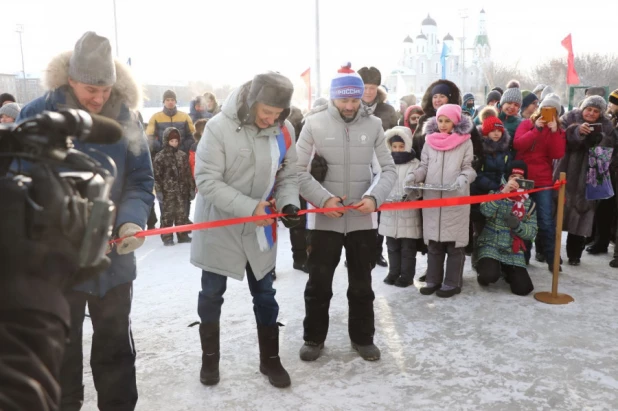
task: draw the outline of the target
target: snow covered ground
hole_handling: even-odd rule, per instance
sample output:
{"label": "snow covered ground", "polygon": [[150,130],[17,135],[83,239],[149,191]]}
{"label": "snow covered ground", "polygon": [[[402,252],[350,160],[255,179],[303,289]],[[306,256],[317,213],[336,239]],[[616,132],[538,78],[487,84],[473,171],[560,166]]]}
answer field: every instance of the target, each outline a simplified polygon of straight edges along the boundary
{"label": "snow covered ground", "polygon": [[[346,270],[342,259],[335,276],[330,328],[323,355],[314,363],[305,363],[298,358],[298,351],[302,344],[303,296],[307,275],[293,269],[287,230],[281,226],[276,287],[282,324],[280,356],[293,381],[289,389],[275,389],[259,371],[257,336],[247,282],[229,281],[222,314],[221,359],[221,382],[211,388],[199,383],[201,356],[198,327],[188,328],[188,324],[199,320],[196,310],[201,271],[189,264],[190,244],[163,247],[159,237],[150,237],[138,252],[138,278],[135,284],[132,320],[137,353],[138,410],[566,410],[618,410],[618,322],[615,317],[618,270],[608,267],[609,257],[584,255],[581,267],[564,266],[559,291],[572,295],[576,302],[562,306],[544,305],[533,298],[512,296],[503,280],[490,288],[480,288],[467,262],[462,294],[449,299],[419,295],[420,282],[404,290],[381,282],[388,270],[379,266],[372,272],[375,293],[376,343],[383,352],[379,362],[365,362],[351,349],[347,332]],[[96,410],[96,393],[92,382],[89,360],[92,330],[87,318],[84,331],[86,402],[83,410]],[[533,261],[530,271],[537,291],[550,291],[551,277],[545,266]],[[426,267],[426,257],[419,257],[416,273],[422,273]]]}

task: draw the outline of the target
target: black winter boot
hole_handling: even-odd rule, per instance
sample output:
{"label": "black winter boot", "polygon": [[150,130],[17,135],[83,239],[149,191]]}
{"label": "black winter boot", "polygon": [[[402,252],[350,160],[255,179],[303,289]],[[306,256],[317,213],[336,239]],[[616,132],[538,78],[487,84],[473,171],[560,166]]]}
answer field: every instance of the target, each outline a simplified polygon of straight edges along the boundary
{"label": "black winter boot", "polygon": [[291,380],[289,374],[282,366],[279,355],[279,323],[271,326],[257,325],[260,354],[260,372],[268,377],[271,384],[278,388],[284,388],[291,385]]}
{"label": "black winter boot", "polygon": [[219,323],[202,323],[199,330],[202,349],[202,367],[200,373],[200,380],[203,385],[216,385],[220,380],[219,370],[220,350],[220,344],[219,340],[220,334],[220,330]]}

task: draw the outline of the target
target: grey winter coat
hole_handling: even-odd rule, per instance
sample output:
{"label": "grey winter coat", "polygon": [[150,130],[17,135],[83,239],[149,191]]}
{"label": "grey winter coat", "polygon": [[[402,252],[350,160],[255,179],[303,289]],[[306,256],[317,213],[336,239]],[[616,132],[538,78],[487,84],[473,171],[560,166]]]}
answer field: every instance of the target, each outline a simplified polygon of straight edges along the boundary
{"label": "grey winter coat", "polygon": [[591,136],[582,136],[579,131],[579,126],[585,122],[580,109],[574,109],[562,117],[561,121],[566,130],[567,146],[565,156],[560,160],[554,171],[554,181],[559,179],[560,172],[566,172],[567,179],[566,190],[566,201],[564,209],[563,231],[576,235],[588,237],[592,234],[594,215],[598,202],[587,200],[585,195],[586,189],[586,177],[588,169],[589,153],[589,148],[598,145],[605,147],[615,147],[615,136],[612,121],[602,115],[598,122],[602,123],[602,134],[595,139]]}
{"label": "grey winter coat", "polygon": [[[379,225],[379,234],[385,236],[393,238],[405,238],[416,239],[423,238],[422,231],[422,218],[420,209],[412,209],[410,210],[386,211],[382,212]],[[404,190],[404,183],[406,176],[410,170],[415,170],[419,167],[420,161],[415,158],[411,161],[404,164],[396,164],[397,178],[389,196],[389,198],[399,201],[406,194]],[[406,151],[410,152],[412,148],[412,131],[407,127],[399,126],[385,132],[385,144],[390,151],[390,140],[395,136],[400,136],[404,141]],[[409,193],[408,200],[413,201],[419,198],[419,193]]]}
{"label": "grey winter coat", "polygon": [[[307,116],[297,144],[298,159],[297,168],[301,195],[310,203],[321,208],[330,197],[347,195],[346,205],[358,202],[365,196],[374,196],[378,207],[387,199],[396,178],[395,166],[390,152],[385,145],[385,140],[381,120],[374,116],[364,116],[359,112],[352,122],[345,122],[331,100],[328,105],[319,107]],[[363,230],[377,229],[377,213],[365,214],[356,211],[349,211],[340,218],[333,219],[320,214],[307,214],[308,229],[333,231],[341,233]],[[324,182],[320,185],[311,175],[308,170],[314,149],[316,154],[322,156],[329,165]],[[382,172],[374,179],[371,165],[374,152]]]}
{"label": "grey winter coat", "polygon": [[[221,113],[210,120],[198,145],[196,153],[195,176],[198,192],[194,219],[195,223],[241,217],[251,216],[271,184],[271,175],[273,168],[273,146],[280,131],[278,125],[260,131],[254,124],[242,124],[237,113],[245,98],[241,87],[232,93],[226,102]],[[201,269],[240,280],[244,278],[245,268],[248,261],[258,281],[275,268],[277,248],[275,244],[270,250],[260,251],[254,222],[193,232],[191,251],[191,263]],[[274,180],[274,197],[279,210],[290,203],[300,208],[297,175],[295,167],[296,157],[294,128],[286,120],[285,124],[292,138],[292,144],[287,151]],[[278,152],[274,161],[278,162]]]}
{"label": "grey winter coat", "polygon": [[[455,183],[459,176],[464,176],[467,182],[460,190],[448,191],[424,190],[423,196],[425,200],[466,196],[470,196],[470,184],[476,179],[476,173],[472,166],[473,156],[473,142],[469,139],[451,150],[443,151],[436,150],[429,144],[425,144],[421,156],[421,164],[417,170],[410,171],[405,184],[424,182],[427,184],[450,185]],[[463,247],[467,245],[469,240],[469,227],[470,205],[438,208],[428,208],[422,210],[423,220],[423,236],[426,244],[430,241],[443,242],[455,242],[457,247]],[[472,128],[472,121],[466,116],[462,116],[461,121],[455,127],[453,133],[462,134],[468,134]],[[425,122],[423,134],[427,135],[438,132],[437,119],[434,117]]]}

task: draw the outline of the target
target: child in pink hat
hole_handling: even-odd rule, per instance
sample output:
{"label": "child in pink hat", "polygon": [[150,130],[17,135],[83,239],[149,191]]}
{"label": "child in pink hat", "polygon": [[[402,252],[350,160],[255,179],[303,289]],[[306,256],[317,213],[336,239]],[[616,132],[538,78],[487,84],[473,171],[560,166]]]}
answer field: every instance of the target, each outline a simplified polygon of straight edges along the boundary
{"label": "child in pink hat", "polygon": [[[451,191],[424,190],[423,196],[424,200],[466,196],[470,195],[469,186],[477,176],[472,166],[473,156],[473,147],[470,134],[473,124],[468,116],[462,116],[461,106],[453,104],[445,104],[438,109],[435,117],[428,120],[423,127],[423,131],[426,135],[426,142],[421,153],[421,165],[407,174],[405,185],[410,186],[423,182],[427,185],[452,187]],[[428,295],[435,293],[440,297],[447,298],[461,292],[463,271],[465,260],[465,248],[469,240],[469,227],[470,205],[440,208],[426,208],[422,210],[423,220],[423,238],[428,247],[428,267],[425,286],[420,289],[421,294]],[[446,257],[446,270],[443,269]]]}

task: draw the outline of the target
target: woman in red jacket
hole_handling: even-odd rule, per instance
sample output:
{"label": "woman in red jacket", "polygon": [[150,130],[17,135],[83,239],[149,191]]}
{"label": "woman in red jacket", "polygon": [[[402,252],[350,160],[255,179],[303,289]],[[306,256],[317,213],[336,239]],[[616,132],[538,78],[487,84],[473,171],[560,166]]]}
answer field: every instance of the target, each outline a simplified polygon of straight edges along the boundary
{"label": "woman in red jacket", "polygon": [[192,146],[189,151],[189,162],[193,177],[195,177],[195,155],[197,148],[197,146],[204,131],[208,119],[200,119],[196,121],[195,126],[196,132],[195,130],[194,136],[195,142]]}
{"label": "woman in red jacket", "polygon": [[[553,185],[552,177],[553,173],[553,161],[561,159],[565,155],[566,145],[565,131],[561,127],[559,116],[561,110],[560,97],[555,94],[550,94],[542,102],[539,107],[529,119],[523,120],[516,130],[513,145],[516,152],[516,159],[524,161],[528,166],[528,178],[535,181],[535,187],[545,187]],[[547,261],[550,270],[553,270],[553,263],[555,248],[555,218],[553,214],[553,194],[551,190],[546,190],[529,195],[536,204],[538,229],[536,261]],[[541,116],[542,107],[552,107],[557,110],[553,121],[545,122]],[[538,246],[540,240],[541,251]]]}

